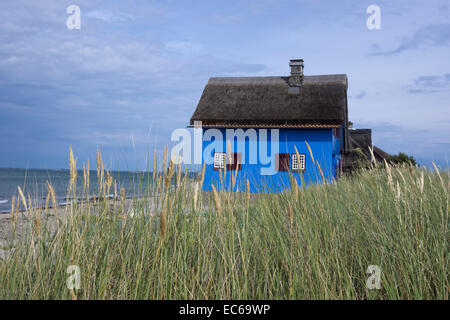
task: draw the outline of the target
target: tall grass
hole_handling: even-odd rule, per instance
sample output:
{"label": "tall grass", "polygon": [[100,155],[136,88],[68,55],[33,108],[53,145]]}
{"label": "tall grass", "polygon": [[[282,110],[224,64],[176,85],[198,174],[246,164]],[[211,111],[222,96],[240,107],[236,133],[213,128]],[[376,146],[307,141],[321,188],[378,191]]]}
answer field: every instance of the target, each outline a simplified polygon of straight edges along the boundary
{"label": "tall grass", "polygon": [[[295,183],[291,189],[279,194],[260,194],[253,197],[244,190],[240,193],[227,193],[215,189],[210,193],[201,192],[202,172],[192,181],[172,162],[164,172],[154,172],[153,186],[133,200],[133,209],[126,209],[123,190],[113,199],[103,198],[116,183],[104,169],[98,157],[99,195],[95,202],[74,203],[65,208],[65,215],[61,217],[53,207],[31,211],[28,204],[26,212],[19,213],[17,204],[12,215],[24,217],[29,233],[13,240],[9,257],[0,263],[0,299],[449,299],[448,271],[449,267],[449,172],[428,171],[423,169],[400,167],[373,168],[332,183],[301,188]],[[381,270],[381,290],[371,290],[366,287],[368,265],[378,265]],[[66,285],[68,265],[77,265],[81,271],[81,289],[69,290]],[[72,170],[71,193],[75,194],[76,170]],[[27,198],[20,192],[22,207],[26,206]],[[55,201],[49,184],[49,201]],[[71,169],[76,162],[71,151]]]}

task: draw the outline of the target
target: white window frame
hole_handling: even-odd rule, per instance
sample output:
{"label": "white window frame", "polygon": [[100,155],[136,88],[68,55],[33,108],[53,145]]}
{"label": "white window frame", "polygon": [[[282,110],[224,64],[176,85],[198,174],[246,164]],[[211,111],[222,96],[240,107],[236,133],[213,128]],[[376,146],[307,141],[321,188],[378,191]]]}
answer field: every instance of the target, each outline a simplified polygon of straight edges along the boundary
{"label": "white window frame", "polygon": [[214,153],[214,169],[223,169],[225,168],[226,158],[226,153],[222,152],[218,152]]}
{"label": "white window frame", "polygon": [[294,171],[305,171],[305,163],[306,159],[305,154],[303,154],[299,153],[299,157],[300,163],[298,163],[297,158],[297,154],[295,153],[294,152],[291,156],[291,170]]}

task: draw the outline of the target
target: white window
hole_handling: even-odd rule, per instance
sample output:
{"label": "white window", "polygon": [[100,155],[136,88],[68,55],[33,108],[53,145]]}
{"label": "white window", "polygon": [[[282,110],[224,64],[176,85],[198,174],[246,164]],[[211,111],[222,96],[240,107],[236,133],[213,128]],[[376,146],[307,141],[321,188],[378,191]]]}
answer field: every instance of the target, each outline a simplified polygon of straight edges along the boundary
{"label": "white window", "polygon": [[226,155],[226,153],[214,153],[214,168],[217,169],[224,169],[225,165]]}
{"label": "white window", "polygon": [[294,171],[298,171],[299,170],[304,171],[305,169],[305,154],[299,154],[299,159],[297,159],[297,154],[292,154],[292,162],[291,160],[292,168],[290,168]]}

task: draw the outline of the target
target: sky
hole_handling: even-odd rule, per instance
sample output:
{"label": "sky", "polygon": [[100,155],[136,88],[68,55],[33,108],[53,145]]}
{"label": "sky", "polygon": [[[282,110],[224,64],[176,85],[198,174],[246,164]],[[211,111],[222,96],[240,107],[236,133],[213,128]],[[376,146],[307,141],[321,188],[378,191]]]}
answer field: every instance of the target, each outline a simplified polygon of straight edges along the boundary
{"label": "sky", "polygon": [[[111,169],[142,170],[151,165],[154,149],[160,156],[165,145],[171,146],[170,135],[176,128],[186,128],[209,78],[220,76],[284,76],[289,74],[289,59],[304,58],[306,75],[347,73],[349,84],[348,93],[349,117],[356,128],[373,128],[373,144],[392,154],[402,152],[412,155],[423,165],[430,166],[432,161],[443,167],[448,167],[450,144],[450,9],[448,1],[384,0],[289,0],[168,1],[160,0],[73,0],[1,1],[0,18],[0,167],[29,168],[67,168],[70,145],[80,165],[89,159],[93,167],[97,145],[102,150],[104,161]],[[368,30],[366,23],[369,15],[366,11],[369,5],[379,5],[381,16],[381,30]],[[71,4],[80,7],[80,29],[69,29],[65,24],[70,15],[66,11]]]}

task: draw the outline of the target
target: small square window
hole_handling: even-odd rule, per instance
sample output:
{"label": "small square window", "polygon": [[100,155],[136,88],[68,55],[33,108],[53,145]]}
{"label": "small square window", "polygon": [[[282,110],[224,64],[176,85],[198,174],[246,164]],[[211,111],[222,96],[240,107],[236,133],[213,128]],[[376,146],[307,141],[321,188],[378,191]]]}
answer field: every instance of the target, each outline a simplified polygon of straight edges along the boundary
{"label": "small square window", "polygon": [[225,168],[226,154],[227,153],[214,153],[214,169],[223,169]]}
{"label": "small square window", "polygon": [[298,154],[299,158],[297,160],[297,154],[295,153],[291,155],[292,162],[291,160],[292,168],[291,166],[292,171],[304,171],[305,169],[305,154]]}

